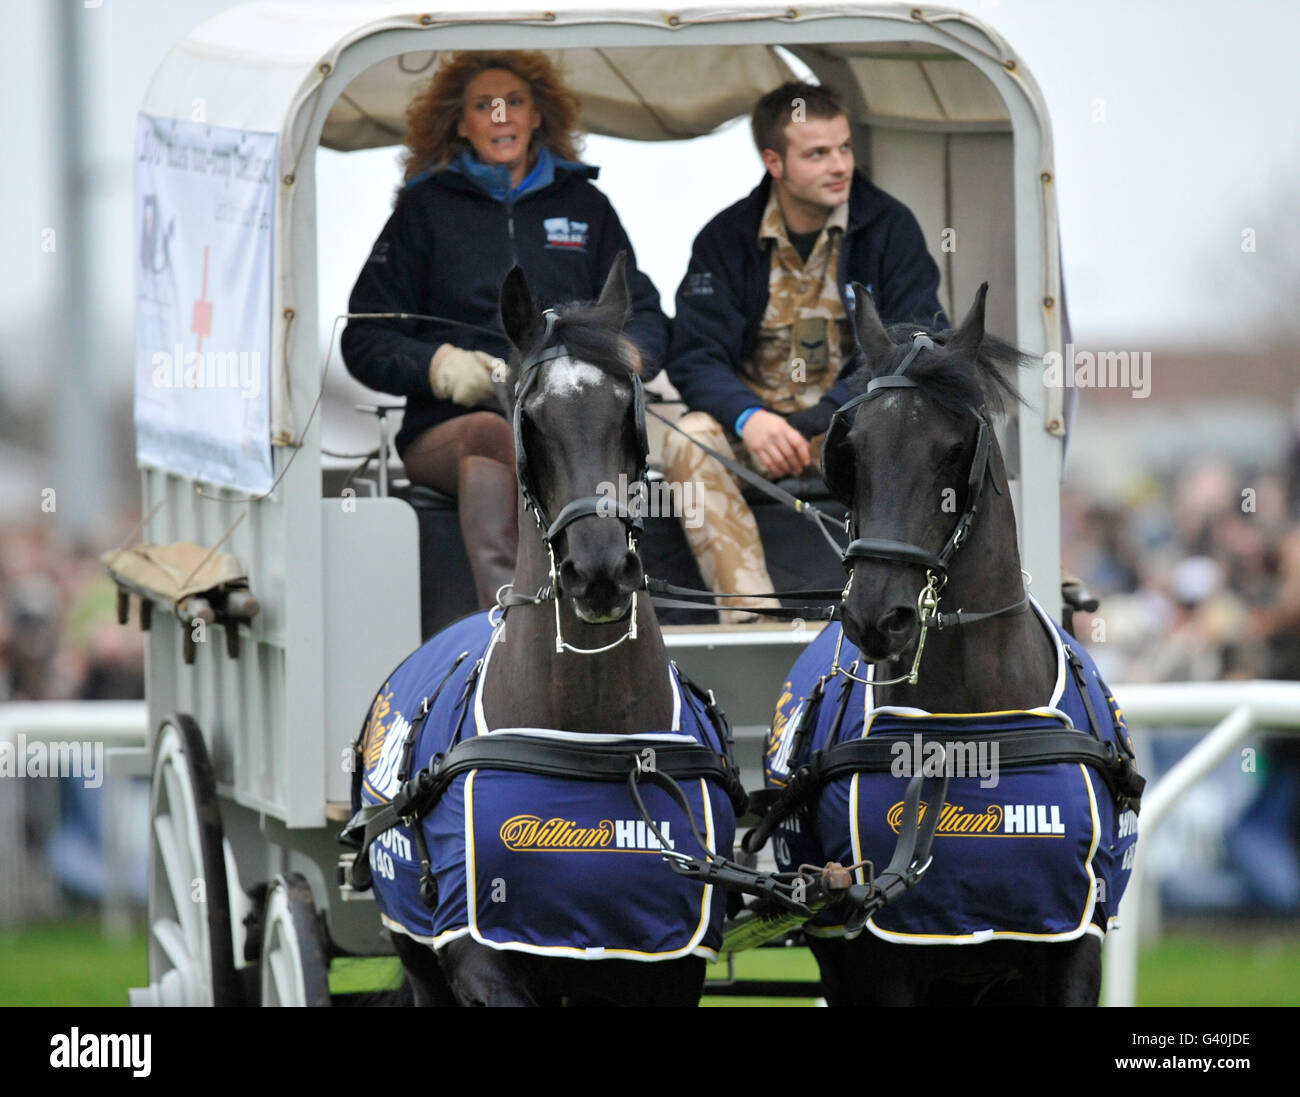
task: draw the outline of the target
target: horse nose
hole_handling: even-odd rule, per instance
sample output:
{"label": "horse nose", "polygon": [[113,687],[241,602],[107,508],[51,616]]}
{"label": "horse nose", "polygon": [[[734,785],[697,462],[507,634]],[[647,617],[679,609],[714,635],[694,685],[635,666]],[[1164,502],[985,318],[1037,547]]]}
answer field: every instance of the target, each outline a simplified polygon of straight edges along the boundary
{"label": "horse nose", "polygon": [[914,610],[903,604],[896,605],[873,621],[861,612],[862,606],[846,603],[841,611],[844,634],[870,662],[879,662],[897,655],[908,643],[916,620]]}
{"label": "horse nose", "polygon": [[624,595],[629,594],[643,586],[644,573],[641,561],[637,553],[629,549],[624,552],[622,560],[614,573],[614,578],[618,591]]}
{"label": "horse nose", "polygon": [[911,606],[899,604],[891,608],[878,619],[876,625],[878,631],[892,642],[906,639],[916,621],[915,609]]}
{"label": "horse nose", "polygon": [[588,583],[586,572],[572,557],[566,557],[560,564],[558,572],[559,584],[562,592],[571,596],[578,596],[585,590]]}
{"label": "horse nose", "polygon": [[624,547],[621,552],[607,554],[596,560],[580,562],[571,555],[566,557],[559,567],[560,589],[567,595],[581,600],[601,592],[616,598],[625,597],[643,585],[644,573],[639,556],[633,551]]}

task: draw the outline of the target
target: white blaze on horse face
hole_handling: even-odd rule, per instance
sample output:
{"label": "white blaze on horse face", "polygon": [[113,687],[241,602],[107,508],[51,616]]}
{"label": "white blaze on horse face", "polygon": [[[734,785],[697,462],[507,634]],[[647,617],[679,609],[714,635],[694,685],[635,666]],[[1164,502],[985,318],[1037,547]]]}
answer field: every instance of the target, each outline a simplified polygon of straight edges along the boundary
{"label": "white blaze on horse face", "polygon": [[597,391],[610,389],[619,396],[630,396],[625,386],[616,380],[607,372],[589,363],[576,358],[565,356],[548,363],[533,396],[528,400],[534,415],[557,401],[580,401],[580,406],[586,403]]}
{"label": "white blaze on horse face", "polygon": [[563,357],[551,362],[539,387],[538,400],[544,400],[551,396],[568,398],[583,395],[589,390],[600,387],[608,377],[606,373],[589,363],[570,357]]}

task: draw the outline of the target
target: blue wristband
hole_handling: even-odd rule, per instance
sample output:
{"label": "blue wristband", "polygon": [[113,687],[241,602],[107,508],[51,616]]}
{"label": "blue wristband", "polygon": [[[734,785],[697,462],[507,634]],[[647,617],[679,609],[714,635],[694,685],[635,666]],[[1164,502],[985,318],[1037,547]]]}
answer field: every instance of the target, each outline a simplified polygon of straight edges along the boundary
{"label": "blue wristband", "polygon": [[744,427],[747,422],[757,411],[762,410],[760,407],[752,407],[741,413],[736,419],[734,425],[734,433],[739,437],[742,433]]}

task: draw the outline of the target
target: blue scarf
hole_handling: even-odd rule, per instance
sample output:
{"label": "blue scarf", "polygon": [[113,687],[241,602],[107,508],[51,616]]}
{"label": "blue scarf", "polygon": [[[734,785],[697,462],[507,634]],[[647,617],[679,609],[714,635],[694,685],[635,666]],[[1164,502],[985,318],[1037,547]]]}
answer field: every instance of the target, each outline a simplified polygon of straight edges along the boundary
{"label": "blue scarf", "polygon": [[[539,150],[537,162],[532,171],[516,186],[512,185],[507,165],[485,164],[470,150],[463,150],[458,157],[449,164],[446,170],[456,172],[466,177],[493,199],[508,205],[529,194],[549,186],[554,181],[556,169],[580,172],[594,179],[600,169],[593,166],[555,157],[544,144]],[[427,174],[422,172],[413,182]]]}

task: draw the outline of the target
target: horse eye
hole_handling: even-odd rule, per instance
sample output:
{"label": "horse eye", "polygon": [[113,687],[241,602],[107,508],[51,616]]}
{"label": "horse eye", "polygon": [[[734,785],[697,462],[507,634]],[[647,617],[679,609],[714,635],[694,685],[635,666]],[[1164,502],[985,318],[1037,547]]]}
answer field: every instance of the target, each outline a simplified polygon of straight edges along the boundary
{"label": "horse eye", "polygon": [[941,462],[942,466],[949,466],[957,464],[961,457],[964,446],[963,443],[957,443],[948,449]]}

